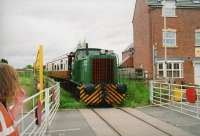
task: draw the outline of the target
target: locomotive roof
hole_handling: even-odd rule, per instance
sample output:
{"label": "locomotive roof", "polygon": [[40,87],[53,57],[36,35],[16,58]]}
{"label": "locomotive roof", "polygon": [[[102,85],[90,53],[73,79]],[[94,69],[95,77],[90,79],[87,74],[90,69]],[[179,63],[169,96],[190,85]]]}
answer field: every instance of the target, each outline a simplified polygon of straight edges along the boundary
{"label": "locomotive roof", "polygon": [[[88,48],[89,51],[90,50],[100,50],[102,49],[96,48]],[[86,50],[87,48],[80,48],[75,51],[82,50]]]}

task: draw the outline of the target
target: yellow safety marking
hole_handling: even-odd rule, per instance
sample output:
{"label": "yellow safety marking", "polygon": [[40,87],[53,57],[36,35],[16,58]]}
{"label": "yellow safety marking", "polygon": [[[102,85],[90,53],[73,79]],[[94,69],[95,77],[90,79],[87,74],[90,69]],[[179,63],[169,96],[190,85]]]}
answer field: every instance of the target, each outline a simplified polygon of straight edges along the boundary
{"label": "yellow safety marking", "polygon": [[85,100],[86,102],[93,97],[95,97],[93,96],[97,94],[95,93],[99,93],[97,92],[101,90],[97,90],[92,94]]}
{"label": "yellow safety marking", "polygon": [[98,90],[97,93],[93,98],[92,98],[87,102],[90,103],[95,99],[95,98],[100,97],[99,92]]}
{"label": "yellow safety marking", "polygon": [[98,84],[95,88],[95,90],[100,87],[100,84]]}
{"label": "yellow safety marking", "polygon": [[97,103],[100,99],[100,94],[98,93],[97,97],[98,95],[98,97],[92,101],[91,100],[91,104],[97,104]]}
{"label": "yellow safety marking", "polygon": [[110,93],[108,97],[110,101],[111,99],[113,104],[114,102],[118,103],[118,102],[114,97],[114,95],[113,97]]}
{"label": "yellow safety marking", "polygon": [[110,92],[118,101],[122,101],[121,100],[114,92],[110,91]]}
{"label": "yellow safety marking", "polygon": [[118,103],[122,102],[121,101],[121,99],[120,99],[112,92],[108,94],[111,94],[109,96]]}
{"label": "yellow safety marking", "polygon": [[103,100],[101,99],[96,103],[98,104]]}
{"label": "yellow safety marking", "polygon": [[96,97],[97,99],[99,95],[98,94],[98,93],[90,99],[88,100],[87,104],[92,103],[92,102]]}
{"label": "yellow safety marking", "polygon": [[119,99],[123,99],[123,98],[120,93],[119,93],[115,90],[112,88],[108,87],[109,90],[113,92],[115,92],[115,94],[119,97],[121,98]]}
{"label": "yellow safety marking", "polygon": [[84,89],[80,91],[80,94],[84,93]]}
{"label": "yellow safety marking", "polygon": [[107,87],[111,89],[114,91],[118,90],[116,89],[118,88],[114,88],[111,86]]}
{"label": "yellow safety marking", "polygon": [[107,95],[107,99],[112,103],[110,104],[114,104],[116,102],[108,96]]}
{"label": "yellow safety marking", "polygon": [[[36,80],[36,75],[37,67],[39,67],[39,81],[40,89],[39,87],[40,92],[42,92],[44,88],[44,74],[43,70],[44,72],[43,65],[43,47],[44,46],[40,45],[38,50],[36,60],[34,64],[34,77]],[[43,93],[41,93],[40,96],[40,100],[43,100]]]}
{"label": "yellow safety marking", "polygon": [[120,96],[122,95],[115,90],[110,88],[108,89],[110,89],[114,92],[122,99],[123,99],[123,96]]}
{"label": "yellow safety marking", "polygon": [[98,104],[98,101],[102,99],[99,97],[97,99],[93,101],[94,105],[95,103]]}
{"label": "yellow safety marking", "polygon": [[118,92],[115,92],[111,91],[110,93],[115,96],[115,97],[119,102],[120,104],[123,98],[119,97],[120,96],[116,93]]}
{"label": "yellow safety marking", "polygon": [[105,101],[109,104],[111,104],[109,100],[105,99]]}
{"label": "yellow safety marking", "polygon": [[111,84],[111,85],[114,89],[118,89],[117,88],[115,85]]}
{"label": "yellow safety marking", "polygon": [[85,93],[81,94],[83,95],[80,95],[81,100],[83,97],[84,95],[85,97]]}
{"label": "yellow safety marking", "polygon": [[86,94],[82,99],[83,102],[85,102],[85,99],[90,96]]}
{"label": "yellow safety marking", "polygon": [[84,85],[83,85],[79,87],[79,91],[80,90],[84,89]]}
{"label": "yellow safety marking", "polygon": [[116,90],[109,86],[106,88],[112,91],[114,91]]}

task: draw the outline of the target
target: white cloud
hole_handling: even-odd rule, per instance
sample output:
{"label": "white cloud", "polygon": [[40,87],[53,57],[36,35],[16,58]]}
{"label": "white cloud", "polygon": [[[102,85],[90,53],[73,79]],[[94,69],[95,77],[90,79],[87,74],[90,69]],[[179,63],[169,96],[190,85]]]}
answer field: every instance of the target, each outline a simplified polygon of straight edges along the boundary
{"label": "white cloud", "polygon": [[131,24],[133,13],[133,9],[135,0],[56,0],[0,0],[0,21],[0,58],[3,57],[8,59],[10,63],[16,67],[21,67],[33,63],[38,44],[44,44],[45,58],[46,61],[53,58],[70,51],[74,49],[78,41],[85,39],[89,42],[89,46],[101,48],[112,49],[121,56],[121,52],[126,46],[132,42],[132,24]]}

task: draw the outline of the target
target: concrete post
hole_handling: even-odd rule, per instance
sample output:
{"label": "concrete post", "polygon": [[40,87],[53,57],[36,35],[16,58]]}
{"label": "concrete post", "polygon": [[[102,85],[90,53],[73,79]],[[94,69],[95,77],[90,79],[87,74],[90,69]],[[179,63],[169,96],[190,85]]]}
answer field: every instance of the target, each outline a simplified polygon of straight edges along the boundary
{"label": "concrete post", "polygon": [[149,82],[149,86],[150,98],[150,102],[152,105],[153,101],[153,80],[150,80]]}

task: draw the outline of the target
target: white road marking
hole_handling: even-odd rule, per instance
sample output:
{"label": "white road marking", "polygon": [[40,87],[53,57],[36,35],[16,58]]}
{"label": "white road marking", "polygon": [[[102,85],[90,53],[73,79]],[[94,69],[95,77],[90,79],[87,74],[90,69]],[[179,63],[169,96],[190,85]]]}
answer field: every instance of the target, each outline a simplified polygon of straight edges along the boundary
{"label": "white road marking", "polygon": [[52,133],[61,132],[65,132],[76,131],[80,131],[82,129],[78,128],[71,128],[73,129],[69,129],[55,130],[51,130],[46,132],[48,133]]}

